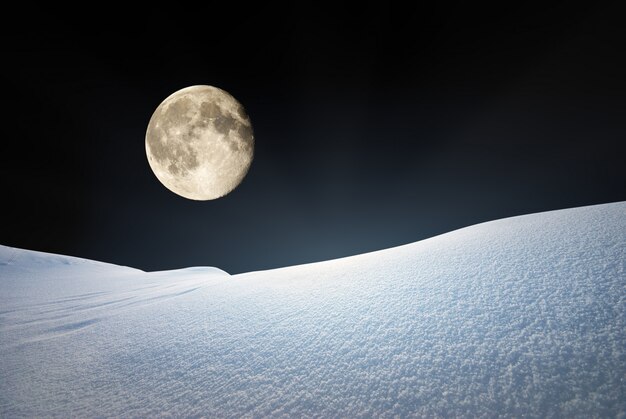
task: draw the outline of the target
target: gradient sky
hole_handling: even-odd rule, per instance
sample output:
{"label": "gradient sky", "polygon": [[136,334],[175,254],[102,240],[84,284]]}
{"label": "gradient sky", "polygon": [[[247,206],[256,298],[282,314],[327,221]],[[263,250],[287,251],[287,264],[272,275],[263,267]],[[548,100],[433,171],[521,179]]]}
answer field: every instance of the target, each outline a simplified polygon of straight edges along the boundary
{"label": "gradient sky", "polygon": [[[138,18],[119,10],[101,10],[76,20],[62,10],[28,10],[10,17],[22,30],[3,29],[3,147],[0,184],[2,192],[0,244],[90,258],[150,270],[209,264],[236,273],[335,258],[404,244],[484,221],[547,210],[626,200],[626,29],[621,2],[579,5],[563,1],[535,8],[523,3],[480,7],[470,2],[397,7],[365,1],[360,8],[320,8],[316,5],[211,7],[204,10],[150,10]],[[194,84],[209,84],[227,90],[246,107],[256,134],[255,160],[244,182],[231,194],[217,201],[193,202],[171,193],[155,179],[145,158],[144,133],[153,110],[173,91]]]}

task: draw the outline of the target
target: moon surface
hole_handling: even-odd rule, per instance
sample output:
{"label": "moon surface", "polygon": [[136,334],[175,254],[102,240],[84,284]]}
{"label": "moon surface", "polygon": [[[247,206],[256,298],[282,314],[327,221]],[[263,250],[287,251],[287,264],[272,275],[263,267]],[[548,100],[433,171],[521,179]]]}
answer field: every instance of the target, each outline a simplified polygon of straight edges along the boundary
{"label": "moon surface", "polygon": [[222,197],[236,188],[246,175],[252,162],[254,153],[254,138],[251,122],[242,105],[226,91],[212,86],[200,85],[182,89],[167,97],[157,108],[151,118],[147,129],[145,142],[148,161],[152,170],[161,183],[171,191],[183,197],[194,200],[210,200]]}

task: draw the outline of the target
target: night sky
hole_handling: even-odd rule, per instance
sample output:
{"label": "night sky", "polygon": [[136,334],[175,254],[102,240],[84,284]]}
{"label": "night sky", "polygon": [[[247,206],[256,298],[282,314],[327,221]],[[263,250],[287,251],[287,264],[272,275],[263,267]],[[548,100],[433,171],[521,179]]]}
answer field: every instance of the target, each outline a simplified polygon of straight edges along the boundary
{"label": "night sky", "polygon": [[[330,259],[405,244],[481,222],[528,213],[626,200],[626,28],[622,2],[587,2],[581,6],[566,1],[533,7],[522,1],[479,7],[473,2],[424,3],[398,8],[379,2],[362,2],[359,8],[323,7],[296,2],[287,8],[262,4],[200,9],[159,10],[156,6],[137,17],[123,10],[85,10],[79,19],[64,10],[27,9],[5,17],[20,29],[2,28],[2,80],[3,92],[0,244],[83,257],[150,270],[210,265],[235,273]],[[245,181],[227,197],[199,203],[181,198],[163,187],[150,170],[145,154],[145,130],[153,111],[166,96],[181,88],[198,84],[214,85],[228,91],[246,107],[255,131],[255,159]]]}

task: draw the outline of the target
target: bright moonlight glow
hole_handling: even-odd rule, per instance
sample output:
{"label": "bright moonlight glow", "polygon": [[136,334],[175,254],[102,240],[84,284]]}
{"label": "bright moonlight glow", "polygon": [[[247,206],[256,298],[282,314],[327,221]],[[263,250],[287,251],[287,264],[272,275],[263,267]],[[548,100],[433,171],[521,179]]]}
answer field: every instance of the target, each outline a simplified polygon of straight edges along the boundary
{"label": "bright moonlight glow", "polygon": [[188,87],[174,93],[168,97],[157,107],[148,125],[146,136],[146,153],[151,169],[162,184],[175,193],[186,198],[196,200],[209,200],[219,198],[234,190],[241,182],[247,173],[253,159],[254,141],[251,123],[242,105],[228,93],[216,87],[202,85]]}

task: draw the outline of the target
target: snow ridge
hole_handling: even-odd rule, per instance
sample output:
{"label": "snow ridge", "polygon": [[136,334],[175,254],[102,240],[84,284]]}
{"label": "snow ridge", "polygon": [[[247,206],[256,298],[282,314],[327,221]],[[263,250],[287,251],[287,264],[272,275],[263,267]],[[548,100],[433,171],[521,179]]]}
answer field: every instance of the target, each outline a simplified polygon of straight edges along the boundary
{"label": "snow ridge", "polygon": [[152,273],[111,265],[86,262],[64,264],[62,257],[0,247],[0,417],[31,416],[120,416],[139,417],[159,415],[229,417],[253,416],[378,417],[407,416],[533,416],[598,417],[626,415],[626,203],[622,202],[522,216],[481,224],[397,248],[313,264],[231,276],[217,269],[205,268]]}

